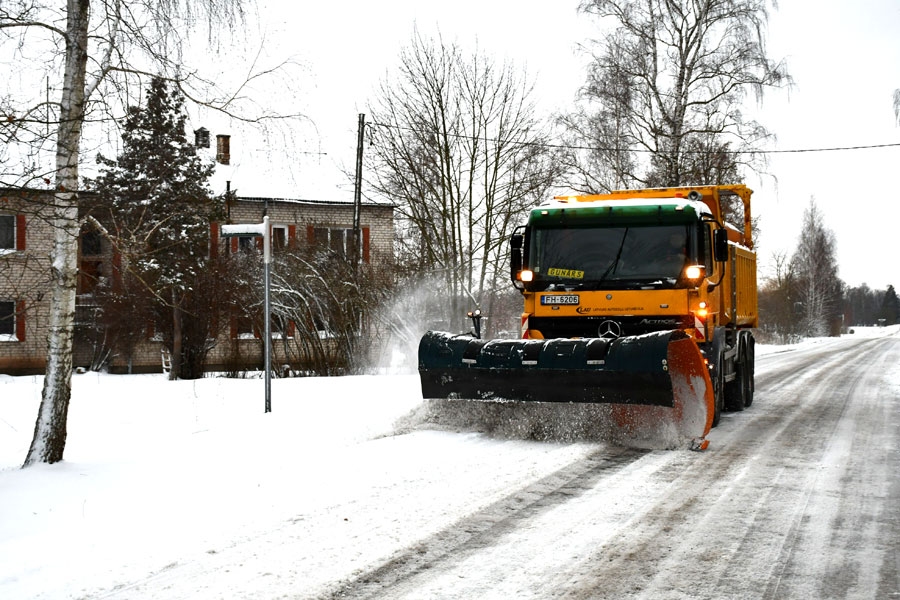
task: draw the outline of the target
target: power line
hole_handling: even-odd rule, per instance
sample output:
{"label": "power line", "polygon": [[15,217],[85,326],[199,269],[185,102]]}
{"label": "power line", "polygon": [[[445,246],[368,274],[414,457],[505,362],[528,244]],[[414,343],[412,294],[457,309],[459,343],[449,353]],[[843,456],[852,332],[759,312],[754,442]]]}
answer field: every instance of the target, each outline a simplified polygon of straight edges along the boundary
{"label": "power line", "polygon": [[[810,153],[875,149],[895,147],[900,147],[900,143],[892,143],[890,144],[879,144],[837,147],[791,149],[777,149],[767,150],[763,149],[749,150],[725,150],[721,149],[711,150],[681,150],[681,154],[730,154],[734,155],[745,154],[777,154],[800,153]],[[616,152],[624,152],[628,151],[642,153],[654,153],[654,150],[642,149],[626,149],[596,146],[567,145],[563,144],[540,144],[546,147],[562,149]],[[491,140],[496,142],[500,140]]]}
{"label": "power line", "polygon": [[[893,143],[889,144],[879,144],[821,148],[797,149],[773,150],[767,150],[757,151],[760,153],[772,154],[783,153],[797,153],[820,152],[845,151],[857,150],[874,149],[896,147],[900,147],[900,143]],[[745,153],[751,153],[749,150]]]}
{"label": "power line", "polygon": [[[896,143],[811,148],[758,150],[724,150],[718,149],[713,151],[695,150],[681,150],[682,154],[704,154],[713,153],[739,155],[744,154],[781,154],[812,153],[877,149],[900,147],[900,142]],[[479,137],[460,134],[447,133],[446,136],[461,139],[474,140],[525,146],[536,146],[554,149],[617,152],[655,153],[652,149],[634,149],[597,146],[574,145],[558,143],[528,142]],[[369,125],[392,129],[421,133],[425,133],[424,130],[414,128],[375,122],[368,122]]]}

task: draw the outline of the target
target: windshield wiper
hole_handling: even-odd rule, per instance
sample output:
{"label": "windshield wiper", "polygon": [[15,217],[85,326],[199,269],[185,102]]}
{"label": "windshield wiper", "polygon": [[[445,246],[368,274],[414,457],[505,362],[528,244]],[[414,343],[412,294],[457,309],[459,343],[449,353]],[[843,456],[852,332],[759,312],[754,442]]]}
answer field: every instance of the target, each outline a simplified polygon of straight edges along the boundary
{"label": "windshield wiper", "polygon": [[616,254],[615,258],[606,269],[597,281],[598,286],[603,284],[611,272],[613,272],[617,266],[621,257],[629,229],[627,226],[623,232],[623,236]]}

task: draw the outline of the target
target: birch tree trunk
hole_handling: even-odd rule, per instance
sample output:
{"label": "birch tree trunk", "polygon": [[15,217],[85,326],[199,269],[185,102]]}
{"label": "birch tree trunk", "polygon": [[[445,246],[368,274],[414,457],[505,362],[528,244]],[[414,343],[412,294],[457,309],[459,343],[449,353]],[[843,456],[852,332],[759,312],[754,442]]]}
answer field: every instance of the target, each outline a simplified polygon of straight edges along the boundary
{"label": "birch tree trunk", "polygon": [[56,191],[53,210],[54,241],[51,250],[51,293],[48,347],[48,357],[41,404],[32,442],[25,461],[26,466],[37,462],[54,463],[62,460],[67,434],[66,422],[71,393],[72,353],[77,274],[78,206],[78,167],[81,137],[85,106],[85,88],[87,57],[87,34],[89,18],[90,0],[67,0],[66,51],[64,83],[61,101],[56,156]]}

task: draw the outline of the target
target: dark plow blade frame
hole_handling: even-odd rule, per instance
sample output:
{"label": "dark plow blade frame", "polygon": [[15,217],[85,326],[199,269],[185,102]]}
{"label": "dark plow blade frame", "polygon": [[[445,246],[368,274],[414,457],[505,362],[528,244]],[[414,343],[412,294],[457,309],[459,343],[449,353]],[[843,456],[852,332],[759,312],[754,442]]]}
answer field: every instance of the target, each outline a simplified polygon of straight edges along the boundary
{"label": "dark plow blade frame", "polygon": [[427,332],[419,344],[419,367],[423,398],[576,403],[602,403],[618,405],[663,407],[673,410],[671,416],[688,437],[703,439],[711,426],[714,404],[711,381],[703,357],[695,343],[681,330],[672,330],[616,339],[484,340],[441,332]]}

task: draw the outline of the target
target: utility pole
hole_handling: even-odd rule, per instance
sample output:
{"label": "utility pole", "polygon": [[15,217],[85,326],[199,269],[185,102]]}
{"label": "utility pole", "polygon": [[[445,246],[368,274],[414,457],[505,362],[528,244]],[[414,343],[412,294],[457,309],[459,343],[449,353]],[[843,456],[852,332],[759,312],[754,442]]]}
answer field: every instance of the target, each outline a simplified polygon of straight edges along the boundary
{"label": "utility pole", "polygon": [[363,158],[363,151],[365,120],[365,114],[361,113],[358,116],[358,139],[356,163],[354,198],[353,227],[353,265],[355,273],[358,266],[361,250],[362,243],[361,236],[361,194],[362,180]]}

